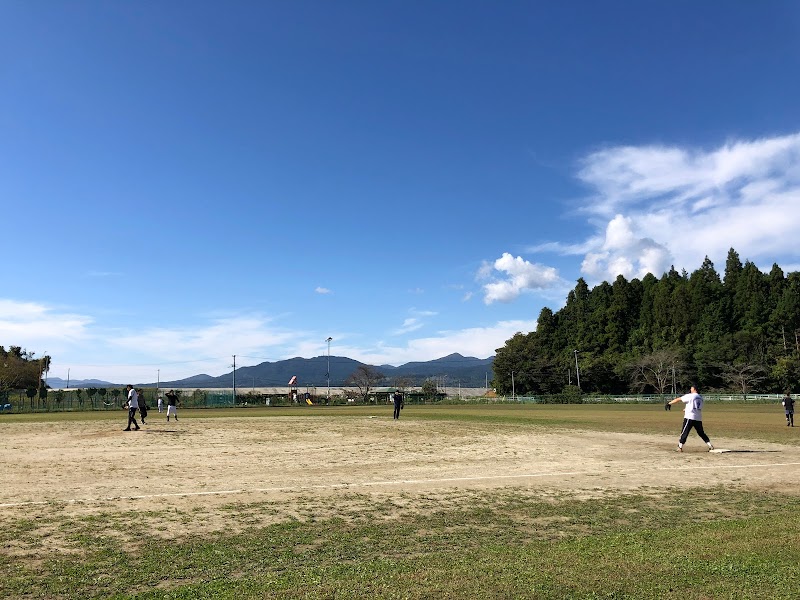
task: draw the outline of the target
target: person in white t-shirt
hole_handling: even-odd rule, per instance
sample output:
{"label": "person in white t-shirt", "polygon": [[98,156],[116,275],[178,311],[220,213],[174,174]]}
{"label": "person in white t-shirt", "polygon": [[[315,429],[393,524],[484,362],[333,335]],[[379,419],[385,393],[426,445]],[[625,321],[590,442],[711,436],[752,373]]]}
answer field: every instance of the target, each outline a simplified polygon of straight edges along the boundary
{"label": "person in white t-shirt", "polygon": [[692,428],[694,428],[699,436],[707,445],[710,452],[714,447],[709,438],[704,431],[702,421],[702,417],[703,397],[699,394],[695,385],[691,385],[689,393],[674,399],[667,404],[671,405],[682,401],[685,404],[683,425],[680,436],[677,451],[682,452],[685,443]]}
{"label": "person in white t-shirt", "polygon": [[131,431],[131,424],[135,425],[135,431],[140,429],[135,417],[136,411],[139,409],[138,394],[130,383],[127,387],[128,392],[127,396],[128,420],[127,428],[123,431]]}

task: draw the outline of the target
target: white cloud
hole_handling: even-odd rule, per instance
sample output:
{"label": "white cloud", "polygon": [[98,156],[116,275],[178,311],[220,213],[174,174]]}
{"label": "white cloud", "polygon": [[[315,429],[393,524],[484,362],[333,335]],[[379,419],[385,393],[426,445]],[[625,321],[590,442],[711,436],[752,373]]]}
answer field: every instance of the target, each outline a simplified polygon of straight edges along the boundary
{"label": "white cloud", "polygon": [[724,261],[729,248],[734,247],[741,256],[753,260],[798,259],[796,245],[787,243],[800,229],[800,134],[730,143],[708,151],[698,149],[656,146],[608,148],[588,155],[578,176],[597,191],[588,201],[584,211],[604,220],[604,227],[589,242],[582,265],[583,273],[594,280],[612,280],[619,274],[629,277],[640,277],[649,271],[658,276],[672,265],[692,271],[699,267],[704,257],[709,256],[716,264]]}
{"label": "white cloud", "polygon": [[5,340],[8,345],[20,346],[39,355],[45,352],[52,355],[58,348],[86,339],[88,335],[88,327],[93,321],[88,316],[64,312],[57,308],[33,302],[23,302],[7,299],[0,299],[0,340]]}
{"label": "white cloud", "polygon": [[504,254],[489,267],[488,263],[484,263],[479,272],[479,276],[484,278],[491,277],[497,271],[505,278],[492,281],[484,285],[484,301],[486,305],[496,302],[509,302],[515,299],[523,292],[535,290],[542,290],[560,284],[558,273],[554,268],[529,262],[518,256],[514,257],[508,253]]}
{"label": "white cloud", "polygon": [[378,365],[385,364],[400,365],[408,362],[433,360],[454,353],[481,358],[486,358],[494,355],[497,349],[504,346],[506,341],[519,331],[525,333],[535,330],[536,321],[518,320],[510,320],[496,323],[492,326],[440,331],[436,335],[409,340],[405,346],[396,346],[380,345],[373,349],[350,346],[346,342],[336,346],[336,354],[346,356],[368,364]]}
{"label": "white cloud", "polygon": [[636,237],[634,230],[634,223],[631,218],[617,215],[608,224],[603,242],[598,251],[587,253],[581,266],[582,272],[593,279],[606,279],[622,273],[628,280],[634,277],[641,278],[649,272],[659,275],[669,269],[672,256],[666,247],[649,238]]}
{"label": "white cloud", "polygon": [[417,318],[414,317],[405,319],[402,326],[393,332],[395,335],[399,335],[411,332],[420,329],[424,324]]}
{"label": "white cloud", "polygon": [[[257,314],[233,315],[179,327],[151,327],[139,330],[103,329],[87,316],[76,315],[37,303],[0,300],[0,336],[39,354],[46,352],[54,358],[50,376],[66,379],[69,371],[70,380],[94,378],[119,384],[134,383],[165,382],[203,373],[215,376],[230,372],[234,353],[239,367],[298,356],[313,357],[327,354],[326,334],[279,327],[270,318]],[[353,344],[353,340],[362,335],[343,332],[329,332],[333,340],[332,353],[376,365],[432,360],[454,353],[483,358],[491,356],[515,333],[533,331],[536,321],[502,321],[490,326],[441,331],[431,335],[408,340],[403,345],[379,343],[370,347]],[[412,308],[402,327],[405,334],[418,330],[425,320],[438,315],[436,311]]]}
{"label": "white cloud", "polygon": [[202,357],[232,357],[237,354],[243,357],[250,355],[263,355],[268,348],[283,346],[295,339],[299,332],[279,329],[272,326],[267,318],[257,315],[244,315],[218,319],[210,323],[192,327],[168,328],[151,328],[139,332],[123,334],[109,339],[109,345],[130,349],[140,349],[144,355],[155,357],[165,362],[195,359]]}
{"label": "white cloud", "polygon": [[0,299],[0,339],[8,345],[18,345],[40,356],[46,353],[53,358],[50,376],[75,379],[97,378],[117,383],[130,382],[155,382],[159,374],[162,381],[178,379],[202,373],[217,375],[229,371],[234,354],[238,355],[237,365],[257,364],[269,359],[260,357],[281,353],[275,360],[289,357],[284,355],[297,339],[308,338],[307,332],[276,327],[265,317],[258,315],[241,315],[216,319],[191,326],[168,328],[153,327],[134,331],[104,328],[88,316],[75,314],[39,303]]}
{"label": "white cloud", "polygon": [[324,295],[326,294],[330,294],[331,290],[327,288],[319,286],[315,288],[315,293]]}
{"label": "white cloud", "polygon": [[394,335],[401,335],[418,330],[425,325],[424,319],[437,315],[436,311],[424,310],[420,310],[412,307],[409,312],[412,316],[405,319],[401,327],[398,328],[391,333]]}

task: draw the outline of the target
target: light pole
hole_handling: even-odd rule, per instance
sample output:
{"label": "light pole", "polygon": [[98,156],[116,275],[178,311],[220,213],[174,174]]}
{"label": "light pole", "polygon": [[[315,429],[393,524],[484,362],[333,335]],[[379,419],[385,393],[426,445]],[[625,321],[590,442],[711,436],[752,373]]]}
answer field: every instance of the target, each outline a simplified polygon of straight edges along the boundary
{"label": "light pole", "polygon": [[578,362],[578,355],[579,351],[576,349],[572,352],[574,352],[576,368],[576,373],[577,385],[579,389],[580,392],[581,389],[580,380],[580,376]]}
{"label": "light pole", "polygon": [[514,372],[512,369],[511,373],[512,383],[512,399],[515,399],[515,387],[514,376]]}
{"label": "light pole", "polygon": [[235,377],[236,365],[235,361],[236,355],[233,355],[233,363],[232,368],[233,366],[232,376],[233,382],[232,380],[233,386],[233,405],[235,408],[236,404],[236,381]]}
{"label": "light pole", "polygon": [[327,372],[326,376],[327,380],[327,403],[330,404],[330,344],[333,338],[329,336],[326,340],[328,346],[327,359]]}

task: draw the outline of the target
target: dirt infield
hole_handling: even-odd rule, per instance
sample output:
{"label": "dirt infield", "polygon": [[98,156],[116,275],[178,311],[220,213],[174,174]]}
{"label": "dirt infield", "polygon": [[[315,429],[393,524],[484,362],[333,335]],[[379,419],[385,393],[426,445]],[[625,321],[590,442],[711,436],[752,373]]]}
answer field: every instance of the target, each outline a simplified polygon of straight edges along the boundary
{"label": "dirt infield", "polygon": [[391,502],[396,507],[420,508],[478,494],[488,489],[508,488],[543,496],[567,493],[582,496],[647,488],[726,485],[800,493],[800,447],[733,439],[714,439],[716,445],[727,452],[711,453],[693,434],[683,454],[674,451],[676,437],[550,429],[517,425],[402,419],[395,422],[385,410],[382,414],[331,418],[283,417],[216,418],[198,417],[167,423],[162,416],[151,414],[150,423],[139,432],[123,432],[124,420],[44,423],[0,423],[0,507],[4,516],[53,512],[68,516],[119,513],[134,510],[160,516],[165,536],[180,531],[221,530],[233,526],[229,515],[246,513],[247,505],[259,505],[258,522],[331,515],[349,504]]}

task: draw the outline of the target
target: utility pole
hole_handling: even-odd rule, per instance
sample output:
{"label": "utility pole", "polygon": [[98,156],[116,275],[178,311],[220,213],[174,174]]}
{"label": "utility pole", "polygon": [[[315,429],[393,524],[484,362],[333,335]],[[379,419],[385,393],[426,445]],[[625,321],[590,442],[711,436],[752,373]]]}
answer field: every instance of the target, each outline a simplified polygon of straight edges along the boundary
{"label": "utility pole", "polygon": [[676,394],[675,375],[675,366],[673,362],[672,369],[672,394],[674,395]]}
{"label": "utility pole", "polygon": [[514,399],[516,398],[515,393],[515,385],[514,376],[514,372],[512,369],[511,373],[512,383],[512,399]]}
{"label": "utility pole", "polygon": [[236,404],[236,382],[235,375],[236,365],[235,361],[236,355],[233,355],[233,373],[232,371],[233,379],[233,405],[235,408]]}
{"label": "utility pole", "polygon": [[576,349],[572,352],[574,352],[576,368],[576,375],[577,385],[579,389],[580,392],[581,390],[580,378],[578,360],[578,355],[579,351]]}

